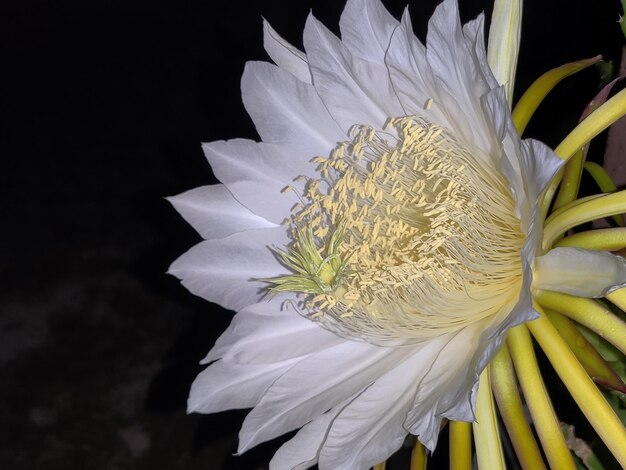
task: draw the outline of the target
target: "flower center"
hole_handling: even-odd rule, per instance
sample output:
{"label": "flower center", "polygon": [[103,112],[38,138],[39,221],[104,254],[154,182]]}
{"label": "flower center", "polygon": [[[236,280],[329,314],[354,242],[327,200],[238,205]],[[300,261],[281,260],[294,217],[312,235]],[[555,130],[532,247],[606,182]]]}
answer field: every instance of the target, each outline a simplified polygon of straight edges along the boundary
{"label": "flower center", "polygon": [[522,281],[521,252],[524,239],[508,182],[486,154],[462,144],[446,128],[412,117],[390,119],[386,132],[359,125],[350,130],[352,139],[337,146],[328,158],[315,158],[321,178],[307,181],[302,201],[289,220],[293,242],[289,249],[277,253],[294,274],[270,280],[275,291],[306,292],[303,306],[308,316],[340,334],[376,342],[394,339],[419,340],[459,329],[468,324],[498,313],[517,299]]}

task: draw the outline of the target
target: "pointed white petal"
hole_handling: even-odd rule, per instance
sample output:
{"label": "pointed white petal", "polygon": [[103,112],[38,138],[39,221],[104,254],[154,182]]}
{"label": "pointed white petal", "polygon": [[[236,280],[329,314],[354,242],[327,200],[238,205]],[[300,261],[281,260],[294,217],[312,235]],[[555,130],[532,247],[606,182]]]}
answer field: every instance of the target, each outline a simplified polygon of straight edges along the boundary
{"label": "pointed white petal", "polygon": [[626,259],[608,252],[594,251],[570,247],[558,247],[551,250],[546,254],[535,259],[533,288],[556,291],[582,297],[602,297],[616,289],[626,286]]}
{"label": "pointed white petal", "polygon": [[309,162],[309,158],[297,152],[278,145],[259,143],[243,139],[235,139],[227,141],[219,141],[203,144],[203,149],[216,176],[228,189],[238,201],[253,212],[276,224],[280,224],[289,216],[291,208],[299,201],[296,193],[283,191],[288,186],[294,184],[293,180],[301,175],[315,176],[315,165]]}
{"label": "pointed white petal", "polygon": [[522,141],[521,154],[521,159],[522,165],[525,169],[527,197],[531,200],[537,200],[559,169],[566,163],[554,153],[551,149],[541,142],[533,139],[526,139]]}
{"label": "pointed white petal", "polygon": [[306,83],[311,83],[311,77],[306,57],[304,53],[284,40],[271,26],[266,20],[263,21],[264,43],[264,47],[268,54],[277,66],[293,75],[299,80]]}
{"label": "pointed white petal", "polygon": [[311,355],[301,361],[272,385],[268,390],[257,407],[245,418],[240,435],[240,452],[261,442],[271,439],[301,426],[327,410],[361,391],[410,352],[410,348],[387,348],[374,346],[368,343],[344,340],[342,343]]}
{"label": "pointed white petal", "polygon": [[[452,113],[457,113],[454,122],[454,129],[471,145],[476,146],[488,152],[492,143],[492,139],[486,117],[481,107],[480,98],[490,90],[489,84],[485,80],[474,50],[475,45],[473,41],[466,38],[461,27],[458,10],[458,6],[456,0],[445,0],[436,9],[430,21],[427,36],[427,58],[439,83],[439,87],[451,97],[452,101],[448,100],[442,104]],[[482,21],[480,16],[476,21]]]}
{"label": "pointed white petal", "polygon": [[[454,334],[450,334],[431,341],[420,355],[422,359],[420,365],[421,377],[413,405],[406,418],[404,425],[407,430],[418,437],[421,442],[429,449],[434,450],[437,443],[442,417],[448,415],[454,410],[461,412],[464,418],[472,415],[471,407],[466,398],[477,380],[476,371],[476,351],[479,345],[480,332],[478,328],[472,325]],[[464,405],[459,407],[460,402]]]}
{"label": "pointed white petal", "polygon": [[277,377],[286,372],[298,359],[292,359],[272,364],[252,365],[233,364],[222,360],[215,362],[201,372],[192,384],[187,406],[188,412],[213,413],[230,409],[250,408],[256,405],[265,391]]}
{"label": "pointed white petal", "polygon": [[391,36],[398,25],[398,21],[388,12],[379,0],[348,0],[340,19],[340,28],[342,41],[353,55],[372,62],[383,65],[385,55],[388,48]]}
{"label": "pointed white petal", "polygon": [[452,129],[450,116],[441,104],[446,100],[441,96],[442,90],[437,86],[437,81],[426,58],[426,49],[414,34],[408,10],[405,10],[401,22],[392,35],[385,59],[385,63],[388,68],[393,88],[401,103],[406,115],[414,114],[418,116],[422,116],[433,122]]}
{"label": "pointed white petal", "polygon": [[242,79],[242,98],[247,111],[252,118],[259,134],[265,142],[287,145],[307,156],[307,160],[318,155],[326,156],[340,142],[346,139],[346,135],[335,123],[317,94],[314,87],[299,80],[289,73],[271,64],[263,62],[247,62]]}
{"label": "pointed white petal", "polygon": [[322,328],[318,324],[299,315],[283,296],[248,306],[235,315],[230,326],[220,337],[213,348],[201,363],[207,363],[220,358],[243,364],[260,364],[276,362],[309,354],[329,347],[342,341],[338,336]]}
{"label": "pointed white petal", "polygon": [[332,422],[345,405],[340,405],[323,414],[301,428],[296,435],[279,449],[270,462],[270,470],[303,470],[309,468],[317,463],[320,450]]}
{"label": "pointed white petal", "polygon": [[372,125],[380,128],[389,117],[402,115],[402,109],[392,87],[386,68],[353,56],[337,37],[311,15],[308,16],[304,32],[304,44],[316,90],[335,121],[346,132],[355,124]]}
{"label": "pointed white petal", "polygon": [[189,224],[205,239],[220,238],[248,229],[265,228],[275,227],[276,225],[253,213],[236,200],[224,185],[218,184],[216,185],[198,187],[167,199]]}
{"label": "pointed white petal", "polygon": [[533,215],[534,208],[541,194],[549,182],[564,162],[555,155],[553,151],[540,142],[531,139],[521,140],[512,122],[503,87],[496,87],[481,98],[483,110],[488,117],[487,126],[492,137],[490,145],[490,154],[500,159],[496,163],[498,168],[507,178],[516,203],[516,211],[520,218],[523,231],[528,232]]}
{"label": "pointed white petal", "polygon": [[396,364],[380,377],[341,412],[332,424],[319,456],[320,469],[366,469],[386,459],[401,446],[407,433],[403,425],[406,414],[412,405],[419,381],[426,369],[423,363],[429,359],[423,357],[421,350]]}
{"label": "pointed white petal", "polygon": [[209,240],[200,243],[181,256],[170,266],[169,273],[181,279],[183,285],[194,294],[232,310],[239,310],[248,305],[259,302],[266,293],[267,284],[254,279],[273,277],[286,273],[286,269],[277,261],[269,247],[276,246],[283,246],[289,241],[284,227],[267,229],[251,230],[234,234],[226,238]]}
{"label": "pointed white petal", "polygon": [[484,33],[484,15],[482,12],[477,18],[467,23],[463,26],[463,33],[469,44],[470,48],[475,54],[476,63],[481,72],[485,82],[488,86],[488,88],[493,89],[499,87],[500,85],[494,76],[492,71],[488,64]]}

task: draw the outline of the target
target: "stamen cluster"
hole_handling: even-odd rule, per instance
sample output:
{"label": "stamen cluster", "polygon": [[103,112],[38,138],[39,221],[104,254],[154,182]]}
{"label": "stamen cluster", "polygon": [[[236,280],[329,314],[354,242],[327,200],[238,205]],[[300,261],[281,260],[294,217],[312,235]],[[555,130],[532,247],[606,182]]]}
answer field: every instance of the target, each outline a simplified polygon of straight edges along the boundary
{"label": "stamen cluster", "polygon": [[[485,153],[461,143],[451,132],[435,124],[412,117],[390,119],[384,133],[363,125],[351,128],[351,140],[336,147],[328,158],[316,157],[320,178],[307,181],[303,200],[290,219],[294,241],[290,255],[284,252],[282,260],[289,264],[285,256],[305,256],[306,250],[332,254],[335,266],[341,266],[340,281],[332,290],[309,291],[303,305],[309,315],[328,327],[344,335],[361,337],[373,342],[394,339],[421,339],[460,329],[467,324],[498,313],[503,307],[510,308],[518,297],[522,276],[520,252],[524,241],[508,182]],[[303,226],[310,230],[316,244],[302,240]],[[337,244],[336,230],[341,232],[341,243]],[[291,276],[275,279],[282,284]]]}

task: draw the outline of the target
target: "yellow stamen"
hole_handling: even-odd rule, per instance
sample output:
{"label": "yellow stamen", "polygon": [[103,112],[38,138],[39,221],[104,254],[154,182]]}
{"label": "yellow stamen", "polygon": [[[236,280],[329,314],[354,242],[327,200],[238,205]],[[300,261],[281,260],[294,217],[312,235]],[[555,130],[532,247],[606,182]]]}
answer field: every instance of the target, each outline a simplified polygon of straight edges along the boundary
{"label": "yellow stamen", "polygon": [[345,276],[322,296],[308,296],[304,302],[305,310],[316,316],[316,320],[338,333],[378,341],[393,339],[419,340],[458,330],[469,324],[498,313],[517,301],[522,277],[520,253],[525,237],[521,230],[508,182],[488,155],[460,141],[446,129],[414,117],[390,119],[388,132],[377,131],[370,127],[354,126],[351,132],[353,140],[339,145],[327,158],[316,158],[321,177],[304,196],[309,200],[290,218],[293,227],[328,227],[328,233],[334,233],[338,224],[342,224],[342,242],[333,249],[324,247],[330,243],[323,237],[317,237],[310,250],[325,254],[333,252],[345,267]]}

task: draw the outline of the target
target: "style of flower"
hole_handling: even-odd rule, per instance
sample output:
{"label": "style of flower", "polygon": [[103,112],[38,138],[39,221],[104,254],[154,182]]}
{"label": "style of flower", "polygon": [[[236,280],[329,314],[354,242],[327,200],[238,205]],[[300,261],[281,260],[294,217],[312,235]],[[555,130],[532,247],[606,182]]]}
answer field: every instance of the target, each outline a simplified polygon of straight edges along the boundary
{"label": "style of flower", "polygon": [[170,269],[191,292],[239,313],[202,363],[209,364],[194,382],[189,399],[189,411],[209,413],[235,408],[252,408],[240,432],[239,452],[293,430],[302,429],[274,455],[271,468],[363,469],[384,460],[400,447],[409,432],[433,451],[444,419],[474,422],[479,376],[501,346],[509,329],[538,317],[530,291],[543,289],[586,297],[603,296],[626,282],[626,263],[616,255],[579,248],[543,246],[540,196],[564,162],[539,141],[521,140],[512,120],[505,93],[488,66],[483,35],[483,15],[461,27],[456,0],[444,0],[431,17],[425,46],[414,36],[408,12],[397,22],[377,0],[349,0],[341,18],[341,41],[310,15],[304,29],[304,54],[286,42],[265,23],[265,48],[275,63],[248,62],[242,81],[243,101],[263,141],[259,143],[241,139],[204,144],[204,151],[221,185],[201,187],[170,199],[174,206],[206,239],[173,263]]}

